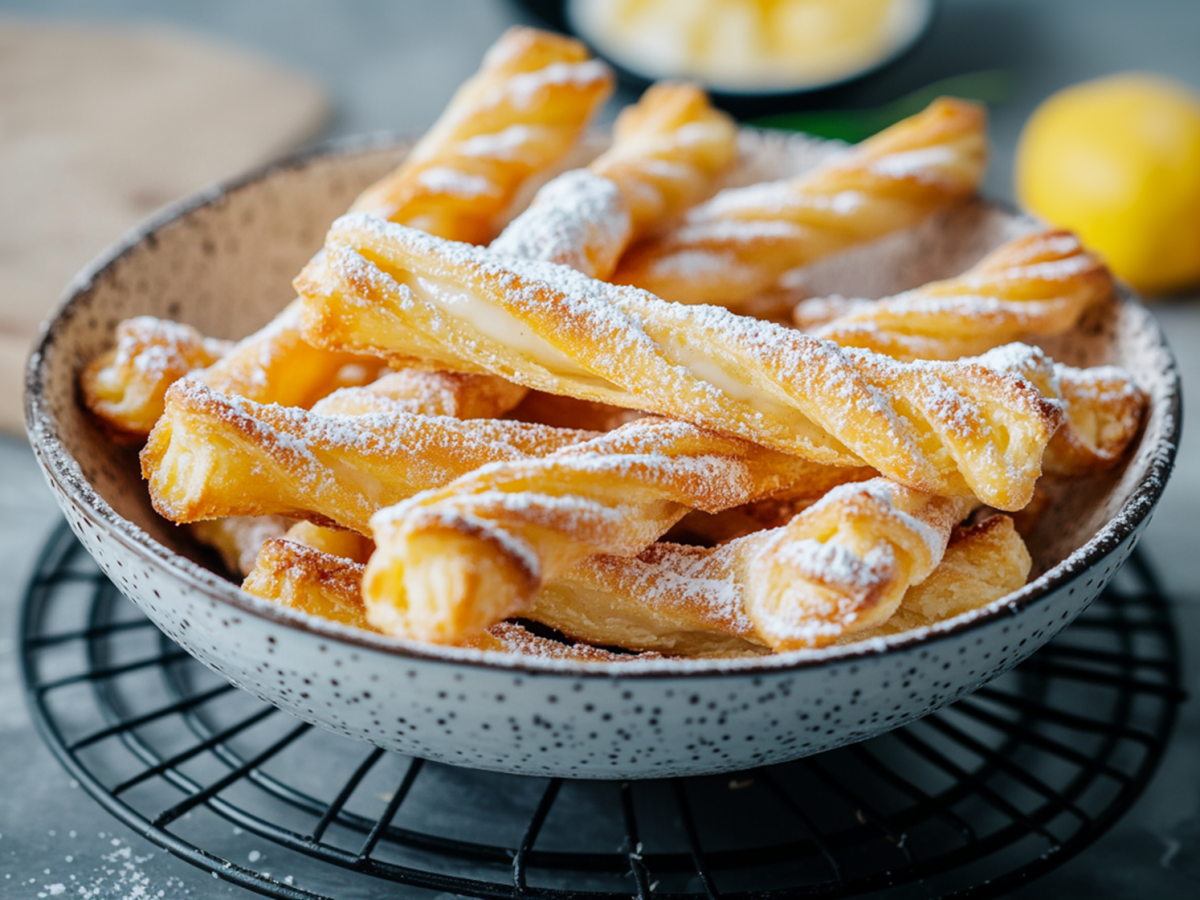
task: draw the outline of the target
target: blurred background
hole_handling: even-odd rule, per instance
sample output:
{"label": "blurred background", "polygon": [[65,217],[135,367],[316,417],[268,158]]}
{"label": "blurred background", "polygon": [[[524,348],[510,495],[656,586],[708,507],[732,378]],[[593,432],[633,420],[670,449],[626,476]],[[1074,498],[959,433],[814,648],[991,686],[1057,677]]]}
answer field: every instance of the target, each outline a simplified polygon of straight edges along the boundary
{"label": "blurred background", "polygon": [[[605,121],[670,60],[721,88],[719,101],[744,120],[856,140],[923,105],[930,93],[948,92],[989,102],[992,159],[984,191],[998,201],[1032,203],[1043,215],[1088,232],[1088,200],[1104,192],[1070,185],[1046,145],[1062,146],[1064,134],[1094,154],[1101,185],[1122,185],[1147,224],[1134,234],[1100,229],[1094,242],[1115,260],[1138,240],[1175,247],[1170,263],[1180,274],[1168,284],[1151,284],[1135,259],[1122,274],[1161,295],[1154,306],[1177,352],[1188,386],[1200,382],[1200,237],[1177,242],[1178,235],[1200,235],[1200,101],[1200,6],[1195,0],[951,0],[895,4],[834,0],[798,23],[796,41],[817,24],[833,36],[851,19],[874,37],[847,41],[846,53],[821,67],[769,76],[753,65],[736,71],[719,59],[762,57],[751,28],[718,28],[718,61],[638,30],[734,0],[609,4],[610,8],[662,7],[643,23],[579,3],[475,0],[0,0],[0,374],[0,555],[0,616],[0,788],[13,799],[0,810],[0,896],[44,896],[49,883],[106,881],[103,896],[136,896],[117,876],[102,876],[115,847],[133,847],[146,895],[250,896],[191,870],[119,828],[73,786],[33,735],[17,694],[10,625],[31,560],[59,515],[38,474],[20,426],[20,372],[35,329],[74,273],[128,228],[166,203],[252,166],[330,139],[377,131],[420,132],[430,125],[500,32],[511,23],[573,25],[621,65],[624,80]],[[1189,705],[1164,769],[1138,806],[1098,847],[1017,896],[1193,897],[1200,888],[1200,719]],[[1196,509],[1200,509],[1200,449],[1188,438],[1170,489],[1144,544],[1171,594],[1194,660],[1200,641],[1200,593],[1195,576]],[[1126,72],[1148,72],[1169,80],[1107,83],[1098,91],[1062,94],[1051,108],[1042,103],[1079,82]],[[1023,131],[1040,107],[1038,130]],[[902,18],[878,25],[879,11]],[[1013,177],[1019,146],[1023,175]]]}

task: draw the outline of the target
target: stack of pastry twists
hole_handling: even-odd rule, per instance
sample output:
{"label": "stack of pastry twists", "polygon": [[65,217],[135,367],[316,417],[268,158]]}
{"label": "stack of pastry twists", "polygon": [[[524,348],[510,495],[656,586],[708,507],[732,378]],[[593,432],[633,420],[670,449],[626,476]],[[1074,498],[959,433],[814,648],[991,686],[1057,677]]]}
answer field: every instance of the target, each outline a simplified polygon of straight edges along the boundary
{"label": "stack of pastry twists", "polygon": [[692,508],[715,512],[785,491],[819,495],[835,484],[867,476],[870,470],[830,468],[671,420],[646,417],[590,441],[570,446],[541,459],[500,462],[482,467],[440,489],[429,491],[371,518],[377,550],[368,569],[364,587],[373,623],[383,630],[440,643],[453,642],[521,611],[539,586],[596,552],[632,556],[656,540]]}
{"label": "stack of pastry twists", "polygon": [[1004,244],[962,275],[876,301],[860,301],[857,308],[812,331],[812,335],[847,346],[864,348],[902,360],[929,359],[949,360],[980,353],[1012,341],[1062,334],[1074,326],[1087,309],[1112,297],[1114,288],[1110,273],[1094,255],[1087,252],[1072,234],[1064,232],[1042,232],[1022,237]]}
{"label": "stack of pastry twists", "polygon": [[[381,473],[385,487],[362,474],[339,480],[339,467],[352,467],[345,457],[349,445],[394,443],[397,433],[416,435],[423,419],[412,420],[414,414],[484,418],[515,405],[525,390],[500,379],[444,372],[427,373],[410,370],[387,375],[367,387],[336,390],[312,407],[317,416],[280,417],[274,410],[213,393],[174,387],[165,405],[168,412],[150,437],[142,461],[156,507],[176,521],[190,521],[215,515],[301,513],[364,531],[362,514],[371,497],[381,506],[413,493],[410,482]],[[642,104],[636,105],[611,152],[632,167],[638,158],[637,147],[646,147],[648,168],[671,133],[699,125],[703,136],[705,123],[729,123],[710,109],[696,89],[669,88],[648,94],[651,112],[666,104],[672,115],[636,115]],[[425,430],[434,435],[421,445],[426,452],[442,452],[446,434],[469,441],[466,459],[476,464],[512,456],[495,435],[513,431],[514,423],[479,422],[477,426],[434,422]],[[720,139],[686,142],[674,154],[680,165],[692,172],[691,182],[696,192],[703,191],[721,166],[691,165],[690,159],[732,158],[734,134],[731,126],[724,132],[725,154],[713,149]],[[265,468],[277,471],[291,467],[279,484],[319,479],[330,489],[307,493],[274,485],[249,485],[237,476]],[[420,451],[413,450],[407,465],[423,469],[426,487],[436,485],[433,473],[449,474],[446,481],[467,470],[460,467],[461,451],[443,464],[419,461]],[[368,420],[333,425],[323,417],[368,414],[397,414],[398,421]],[[296,457],[280,452],[280,446],[296,447],[297,443],[311,452],[302,477]],[[592,257],[592,234],[578,230],[580,258]],[[196,451],[212,443],[217,436],[230,450],[224,457]],[[545,207],[534,205],[521,218],[535,224]],[[545,443],[546,450],[580,439],[576,432],[567,432],[557,444]],[[238,437],[250,431],[259,436],[252,442]],[[307,495],[308,506],[297,505]],[[643,224],[652,221],[643,211]],[[654,129],[647,140],[644,129]]]}
{"label": "stack of pastry twists", "polygon": [[[1120,369],[1071,370],[1014,341],[1061,333],[1112,292],[1107,272],[1067,234],[1019,238],[960,276],[870,305],[847,301],[811,335],[739,314],[795,266],[910,224],[972,193],[983,171],[983,113],[971,105],[945,100],[804,177],[712,194],[736,155],[736,129],[690,85],[657,85],[618,119],[613,146],[587,167],[553,178],[501,233],[523,186],[565,154],[611,86],[610,74],[571,40],[519,29],[505,36],[402,167],[363,193],[295,283],[301,298],[265,329],[231,348],[169,324],[141,322],[81,379],[88,403],[134,436],[158,418],[141,457],[156,509],[176,522],[202,522],[230,558],[246,554],[240,535],[268,536],[244,587],[259,596],[355,627],[479,649],[608,662],[656,655],[727,656],[820,647],[926,624],[998,598],[1025,581],[1030,558],[1007,516],[955,529],[981,503],[1015,512],[1031,500],[1039,473],[1085,474],[1119,462],[1137,431],[1146,398]],[[703,548],[658,541],[689,512],[729,515],[742,536]],[[558,630],[567,639],[553,642],[505,619],[515,615]],[[796,321],[814,319],[808,302]]]}
{"label": "stack of pastry twists", "polygon": [[692,210],[677,228],[631,249],[614,276],[615,282],[640,286],[665,299],[683,303],[712,303],[736,307],[775,286],[785,271],[912,224],[934,212],[974,194],[982,178],[986,159],[985,116],[981,108],[962,101],[941,99],[921,113],[860,144],[840,159],[791,180],[727,190]]}
{"label": "stack of pastry twists", "polygon": [[[958,513],[942,499],[917,495],[882,480],[838,488],[828,501],[783,527],[754,534],[713,548],[656,543],[633,557],[598,555],[587,557],[543,585],[521,616],[552,627],[578,641],[681,656],[738,656],[791,647],[841,643],[896,631],[895,617],[915,628],[990,602],[1022,585],[1030,569],[1029,555],[1007,516],[994,516],[978,527],[955,531],[946,523]],[[358,585],[364,581],[363,567],[287,540],[270,541],[244,586],[249,592],[359,627],[375,627]],[[766,567],[795,564],[797,556],[806,560],[798,579],[790,583],[786,601],[776,601],[755,573]],[[822,555],[842,558],[841,568],[812,564]],[[832,510],[850,507],[850,521],[833,521]],[[898,609],[891,619],[884,615],[889,607]]]}
{"label": "stack of pastry twists", "polygon": [[352,214],[333,223],[323,256],[308,265],[295,282],[304,302],[306,336],[315,344],[427,361],[440,368],[493,372],[530,387],[674,417],[829,465],[867,465],[913,488],[949,495],[970,494],[999,509],[1019,509],[1029,501],[1045,446],[1062,420],[1062,408],[1046,399],[1026,381],[972,362],[899,363],[871,353],[836,346],[774,324],[739,316],[721,308],[669,303],[641,290],[598,282],[561,266],[504,258],[369,217]]}

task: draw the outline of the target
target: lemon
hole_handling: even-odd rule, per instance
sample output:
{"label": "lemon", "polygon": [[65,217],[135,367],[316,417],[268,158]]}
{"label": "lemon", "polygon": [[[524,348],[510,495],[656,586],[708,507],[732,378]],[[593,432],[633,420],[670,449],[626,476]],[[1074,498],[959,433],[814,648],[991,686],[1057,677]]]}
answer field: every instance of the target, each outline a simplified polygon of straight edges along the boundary
{"label": "lemon", "polygon": [[1015,181],[1020,203],[1052,224],[1075,231],[1085,244],[1102,255],[1115,273],[1145,293],[1165,293],[1200,283],[1200,98],[1179,84],[1154,75],[1127,73],[1087,82],[1060,91],[1043,102],[1025,125],[1017,151]]}

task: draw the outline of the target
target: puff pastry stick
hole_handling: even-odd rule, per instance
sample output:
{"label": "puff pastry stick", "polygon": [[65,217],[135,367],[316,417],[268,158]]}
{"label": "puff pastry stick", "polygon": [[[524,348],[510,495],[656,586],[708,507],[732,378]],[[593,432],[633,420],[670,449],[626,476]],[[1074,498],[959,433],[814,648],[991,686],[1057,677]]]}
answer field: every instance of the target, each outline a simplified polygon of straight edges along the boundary
{"label": "puff pastry stick", "polygon": [[[524,616],[588,643],[654,651],[668,656],[717,657],[756,655],[771,652],[755,634],[753,623],[745,613],[748,562],[772,533],[750,536],[714,549],[656,543],[634,557],[591,556],[543,587]],[[1024,584],[1030,568],[1030,555],[1008,516],[995,516],[976,526],[954,529],[941,562],[924,581],[908,588],[895,614],[879,627],[849,632],[834,642],[840,644],[931,625],[1004,596]],[[371,630],[359,588],[365,567],[309,548],[274,541],[267,545],[245,587],[252,593],[346,624]]]}
{"label": "puff pastry stick", "polygon": [[736,127],[728,116],[712,108],[704,92],[692,85],[661,82],[649,88],[637,104],[625,108],[615,121],[613,146],[584,169],[565,173],[543,187],[525,212],[518,216],[490,246],[496,253],[565,264],[589,276],[607,281],[630,242],[668,221],[709,194],[716,180],[736,159]]}
{"label": "puff pastry stick", "polygon": [[1013,341],[1061,334],[1072,328],[1087,309],[1112,297],[1114,288],[1111,276],[1101,261],[1086,251],[1072,234],[1060,231],[1027,235],[1004,244],[960,276],[866,304],[813,331],[813,335],[846,346],[861,347],[899,359],[953,359],[976,354]]}
{"label": "puff pastry stick", "polygon": [[985,112],[974,104],[942,98],[921,112],[847,151],[845,155],[809,173],[788,180],[726,190],[689,212],[679,228],[631,249],[613,276],[616,282],[640,286],[663,298],[684,303],[713,303],[734,307],[775,286],[784,272],[833,253],[908,226],[938,210],[973,195],[983,176],[986,155]]}
{"label": "puff pastry stick", "polygon": [[1026,583],[1033,562],[1027,548],[1009,516],[995,515],[975,525],[956,528],[940,563],[926,579],[908,590],[896,613],[875,628],[850,634],[835,642],[841,644],[925,628],[983,606],[1020,588]]}
{"label": "puff pastry stick", "polygon": [[[366,616],[359,588],[363,571],[362,564],[286,539],[274,539],[263,545],[257,564],[244,581],[243,589],[254,595],[323,619],[366,630],[373,630]],[[582,643],[568,644],[537,636],[517,623],[502,622],[463,645],[476,649],[547,658],[593,662],[620,662],[660,657],[656,653],[620,654]]]}
{"label": "puff pastry stick", "polygon": [[1064,412],[1063,421],[1047,446],[1043,461],[1045,473],[1056,475],[1083,475],[1110,468],[1121,461],[1140,428],[1148,397],[1137,386],[1131,374],[1115,365],[1082,369],[1050,362],[1041,349],[1023,344],[1010,344],[963,362],[983,364],[993,369],[1023,378],[1033,385],[1043,396],[1056,402]]}
{"label": "puff pastry stick", "polygon": [[872,353],[816,340],[795,330],[739,316],[721,308],[668,303],[644,291],[592,280],[560,265],[504,258],[364,216],[347,216],[333,225],[322,258],[306,267],[295,283],[305,302],[305,335],[316,344],[427,361],[429,367],[492,372],[532,388],[659,413],[830,465],[869,465],[897,481],[934,494],[975,496],[997,509],[1020,509],[1032,494],[1045,446],[1062,419],[1062,410],[1023,378],[995,371],[982,362],[900,362]]}
{"label": "puff pastry stick", "polygon": [[502,619],[518,615],[540,585],[595,552],[631,556],[659,537],[693,507],[714,512],[784,491],[804,489],[817,495],[844,481],[869,477],[870,470],[829,468],[677,421],[646,417],[585,443],[566,448],[541,459],[495,463],[373,516],[371,522],[377,548],[368,566],[364,592],[373,623],[385,632],[441,643],[456,643]]}
{"label": "puff pastry stick", "polygon": [[165,412],[153,430],[141,456],[143,477],[147,480],[155,510],[172,521],[187,522],[224,516],[287,515],[368,533],[370,515],[426,489],[438,487],[487,463],[541,455],[597,436],[592,432],[567,430],[502,420],[463,420],[396,413],[355,416],[321,416],[296,408],[257,404],[184,379],[167,391]]}
{"label": "puff pastry stick", "polygon": [[1121,462],[1139,431],[1148,403],[1148,397],[1136,384],[1131,374],[1117,366],[1104,366],[1082,369],[1056,364],[1054,371],[1060,397],[1066,412],[1066,420],[1048,444],[1043,466],[1048,474],[1071,476],[1090,474],[1110,468]]}
{"label": "puff pastry stick", "polygon": [[[769,652],[746,611],[750,562],[783,529],[774,529],[710,549],[662,543],[652,545],[634,559],[595,555],[544,587],[524,616],[573,637],[605,645],[652,649],[671,656],[700,657],[744,656]],[[932,624],[1002,597],[1025,584],[1031,564],[1026,547],[1007,516],[997,515],[978,526],[954,529],[940,563],[924,581],[910,585],[894,615],[876,628],[849,627],[834,643],[842,644]]]}
{"label": "puff pastry stick", "polygon": [[887,620],[895,611],[908,587],[924,580],[938,566],[952,530],[972,508],[972,502],[963,498],[944,498],[915,491],[882,479],[836,488],[765,541],[749,565],[746,612],[754,624],[756,635],[778,651],[823,646],[850,632],[869,629]]}
{"label": "puff pastry stick", "polygon": [[123,442],[143,438],[163,411],[163,395],[169,385],[189,372],[209,366],[229,350],[232,343],[205,337],[190,326],[149,316],[139,316],[119,322],[116,331],[116,346],[89,363],[80,374],[79,383],[83,401],[112,435]]}
{"label": "puff pastry stick", "polygon": [[360,195],[351,208],[394,221],[400,221],[452,239],[484,244],[495,236],[498,224],[531,174],[553,165],[575,145],[584,128],[612,91],[613,76],[606,64],[591,58],[581,41],[530,28],[516,27],[507,31],[487,53],[478,73],[461,86],[438,121],[417,144],[400,167]]}

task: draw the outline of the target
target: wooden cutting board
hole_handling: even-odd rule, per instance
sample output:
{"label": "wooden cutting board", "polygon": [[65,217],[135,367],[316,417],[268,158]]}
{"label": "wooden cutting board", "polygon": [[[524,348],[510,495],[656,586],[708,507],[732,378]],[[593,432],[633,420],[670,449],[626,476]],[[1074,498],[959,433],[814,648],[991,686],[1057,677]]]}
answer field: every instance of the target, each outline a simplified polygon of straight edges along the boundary
{"label": "wooden cutting board", "polygon": [[74,274],[122,234],[157,208],[220,179],[287,152],[315,134],[327,118],[328,104],[323,91],[307,79],[274,63],[195,37],[157,28],[109,28],[0,18],[0,259],[0,429],[23,434],[22,392],[24,362],[39,325]]}

